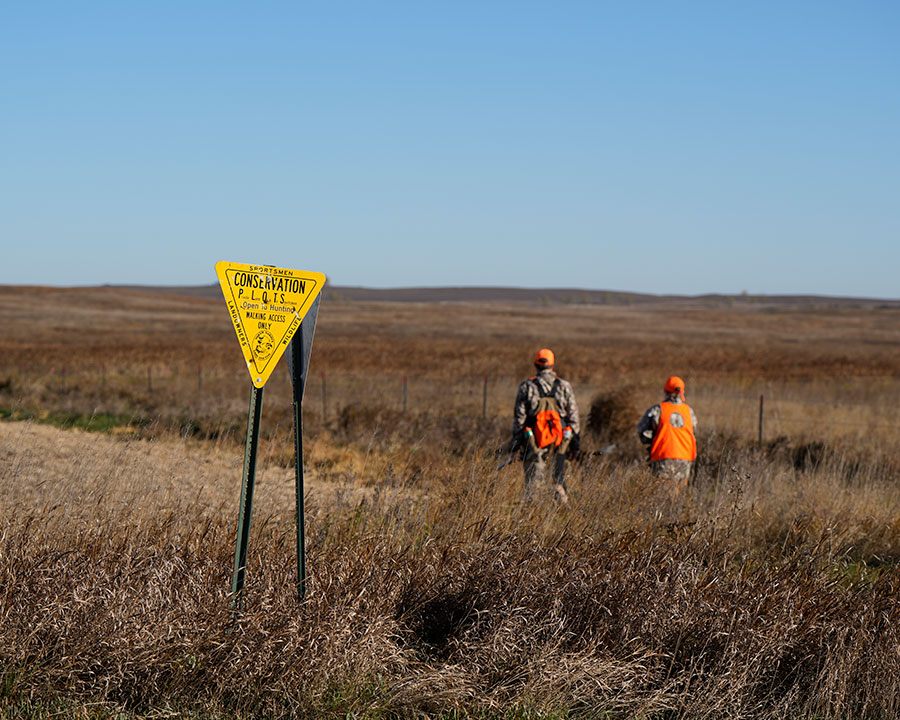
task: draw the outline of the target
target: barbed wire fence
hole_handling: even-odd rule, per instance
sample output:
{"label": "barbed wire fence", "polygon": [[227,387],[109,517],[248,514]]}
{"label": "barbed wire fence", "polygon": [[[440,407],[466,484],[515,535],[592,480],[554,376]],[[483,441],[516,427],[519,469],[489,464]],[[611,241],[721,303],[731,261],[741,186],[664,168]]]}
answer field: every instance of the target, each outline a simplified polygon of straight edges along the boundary
{"label": "barbed wire fence", "polygon": [[[325,421],[336,418],[346,406],[375,406],[402,413],[463,411],[480,418],[511,417],[516,389],[521,378],[509,376],[470,375],[445,378],[410,374],[321,371],[308,377],[303,408]],[[242,369],[231,370],[222,366],[155,363],[103,364],[88,367],[64,364],[48,365],[37,362],[0,372],[0,387],[39,385],[50,391],[65,395],[79,391],[104,394],[123,393],[145,393],[150,396],[167,394],[181,398],[188,410],[199,397],[232,397],[242,403],[249,383]],[[760,443],[775,437],[805,434],[824,415],[840,415],[839,425],[849,431],[894,433],[896,425],[888,421],[890,409],[886,399],[880,402],[845,399],[839,397],[821,398],[768,388],[762,393],[733,393],[698,390],[688,400],[697,413],[700,427],[737,430]],[[611,388],[597,384],[574,383],[576,396],[584,416],[594,396]],[[275,403],[289,397],[287,372],[275,371],[267,387],[274,387]],[[648,396],[648,408],[660,398]]]}

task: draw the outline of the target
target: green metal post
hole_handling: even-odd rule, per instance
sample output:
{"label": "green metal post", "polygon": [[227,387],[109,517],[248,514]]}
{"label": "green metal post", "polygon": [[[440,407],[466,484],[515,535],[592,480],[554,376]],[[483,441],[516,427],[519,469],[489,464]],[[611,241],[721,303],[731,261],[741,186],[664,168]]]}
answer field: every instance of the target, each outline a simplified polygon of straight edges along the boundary
{"label": "green metal post", "polygon": [[305,537],[304,504],[303,454],[302,437],[302,406],[303,384],[300,371],[304,357],[303,348],[303,335],[302,330],[297,332],[292,341],[293,363],[297,376],[294,380],[293,387],[294,427],[295,451],[295,473],[297,532],[297,582],[298,600],[302,601],[305,596],[307,579],[305,565]]}
{"label": "green metal post", "polygon": [[242,484],[232,587],[231,607],[233,612],[239,611],[241,607],[246,570],[247,549],[255,484],[256,460],[259,440],[260,417],[262,408],[263,388],[251,387],[251,392]]}

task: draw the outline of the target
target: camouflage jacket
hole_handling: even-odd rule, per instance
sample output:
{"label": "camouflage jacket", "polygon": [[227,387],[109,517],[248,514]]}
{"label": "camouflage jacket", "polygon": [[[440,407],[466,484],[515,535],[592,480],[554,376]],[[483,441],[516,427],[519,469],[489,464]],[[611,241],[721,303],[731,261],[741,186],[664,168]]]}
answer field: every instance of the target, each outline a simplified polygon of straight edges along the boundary
{"label": "camouflage jacket", "polygon": [[[646,411],[638,424],[637,429],[640,440],[643,444],[651,444],[655,433],[658,426],[661,414],[661,407],[659,403]],[[674,404],[685,404],[681,398],[679,393],[666,394],[665,402],[670,402]],[[692,422],[695,433],[697,426],[697,419],[693,409],[689,407]]]}
{"label": "camouflage jacket", "polygon": [[514,409],[514,417],[512,429],[513,437],[517,436],[524,428],[528,417],[532,417],[536,414],[540,395],[534,382],[540,382],[545,392],[549,394],[558,378],[559,384],[555,395],[560,411],[560,415],[564,426],[569,425],[575,433],[580,433],[580,418],[574,392],[569,382],[558,377],[552,369],[546,369],[541,371],[533,378],[523,381],[518,388]]}

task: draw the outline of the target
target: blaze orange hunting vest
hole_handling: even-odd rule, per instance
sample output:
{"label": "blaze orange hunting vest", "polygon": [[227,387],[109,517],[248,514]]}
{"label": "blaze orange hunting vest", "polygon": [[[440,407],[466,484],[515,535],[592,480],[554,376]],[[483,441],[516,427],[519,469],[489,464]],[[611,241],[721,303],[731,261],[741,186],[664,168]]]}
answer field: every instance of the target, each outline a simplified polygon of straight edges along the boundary
{"label": "blaze orange hunting vest", "polygon": [[[686,403],[676,404],[669,402],[660,403],[661,412],[659,423],[651,445],[650,454],[651,461],[656,461],[668,459],[676,459],[692,461],[696,458],[696,441],[693,430],[693,425],[690,408]],[[675,423],[681,427],[674,426],[671,420],[673,414],[679,415],[684,423]]]}

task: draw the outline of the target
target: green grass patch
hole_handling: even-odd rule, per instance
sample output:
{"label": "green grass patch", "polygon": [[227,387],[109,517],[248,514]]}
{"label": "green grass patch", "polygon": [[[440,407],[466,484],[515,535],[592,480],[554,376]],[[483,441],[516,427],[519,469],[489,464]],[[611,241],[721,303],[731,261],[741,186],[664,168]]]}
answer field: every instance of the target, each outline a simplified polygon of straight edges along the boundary
{"label": "green grass patch", "polygon": [[29,421],[43,424],[47,424],[64,429],[76,428],[91,432],[110,433],[117,430],[130,429],[136,432],[150,424],[151,420],[147,418],[130,415],[119,415],[107,413],[73,413],[51,412],[37,413],[25,410],[6,408],[0,408],[0,419],[15,421]]}
{"label": "green grass patch", "polygon": [[874,583],[886,572],[896,572],[896,564],[887,559],[875,558],[865,559],[845,559],[835,567],[835,574],[837,579],[844,587],[861,589],[870,586]]}

